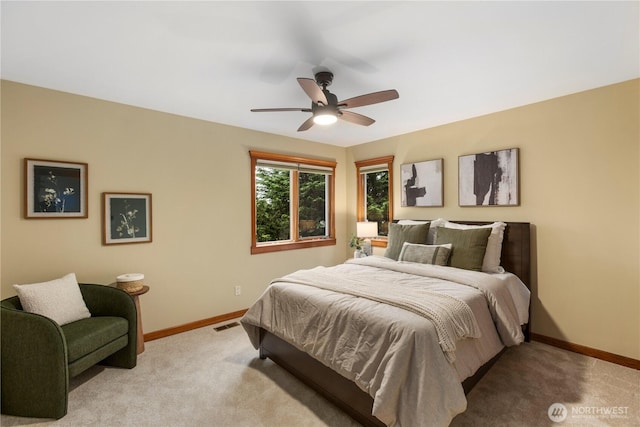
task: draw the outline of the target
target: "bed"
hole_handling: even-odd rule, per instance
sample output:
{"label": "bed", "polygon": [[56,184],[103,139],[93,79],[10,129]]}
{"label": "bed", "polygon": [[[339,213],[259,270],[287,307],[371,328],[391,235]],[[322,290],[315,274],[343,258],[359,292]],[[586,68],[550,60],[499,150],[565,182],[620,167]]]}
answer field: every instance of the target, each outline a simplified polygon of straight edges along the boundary
{"label": "bed", "polygon": [[[506,222],[502,228],[499,261],[506,272],[485,273],[450,267],[401,261],[378,256],[350,260],[340,265],[299,271],[273,281],[263,295],[247,312],[241,322],[261,358],[270,358],[365,426],[401,426],[446,425],[467,407],[465,396],[498,359],[507,347],[529,339],[528,289],[530,285],[530,224],[521,222]],[[454,319],[456,331],[439,322],[443,314],[439,312],[425,319],[423,311],[431,313],[432,307],[415,307],[413,302],[401,306],[395,298],[396,284],[413,292],[433,294],[442,293],[436,305],[462,304],[473,319]],[[452,228],[488,227],[493,223],[446,221]],[[431,221],[431,231],[444,224]],[[521,297],[510,299],[516,289]],[[348,291],[337,289],[348,283]],[[409,227],[424,221],[403,225]]]}

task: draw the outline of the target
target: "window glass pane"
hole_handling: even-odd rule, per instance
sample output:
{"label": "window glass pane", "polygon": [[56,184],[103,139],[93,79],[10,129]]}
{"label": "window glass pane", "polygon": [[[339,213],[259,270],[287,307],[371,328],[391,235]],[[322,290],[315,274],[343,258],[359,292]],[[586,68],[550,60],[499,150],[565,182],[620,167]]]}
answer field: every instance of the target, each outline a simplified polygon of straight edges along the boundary
{"label": "window glass pane", "polygon": [[257,254],[333,245],[336,244],[334,220],[335,216],[334,197],[334,177],[336,165],[335,161],[298,157],[250,150],[252,168],[251,185],[253,194],[252,201],[252,231],[251,254]]}
{"label": "window glass pane", "polygon": [[299,237],[322,237],[327,236],[327,175],[317,173],[299,172]]}
{"label": "window glass pane", "polygon": [[370,172],[364,174],[366,196],[365,205],[365,220],[378,222],[378,235],[383,236],[388,236],[389,210],[389,170]]}
{"label": "window glass pane", "polygon": [[290,206],[291,172],[287,170],[268,167],[256,167],[256,242],[263,242],[287,240],[291,240],[290,229]]}

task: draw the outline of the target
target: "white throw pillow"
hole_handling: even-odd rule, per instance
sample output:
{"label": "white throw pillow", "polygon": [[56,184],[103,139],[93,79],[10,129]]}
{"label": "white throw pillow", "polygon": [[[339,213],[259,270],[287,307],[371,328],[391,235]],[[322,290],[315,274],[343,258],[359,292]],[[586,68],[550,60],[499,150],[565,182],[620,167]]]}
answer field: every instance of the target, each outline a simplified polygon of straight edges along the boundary
{"label": "white throw pillow", "polygon": [[17,292],[24,311],[45,316],[53,320],[61,326],[78,320],[90,317],[91,315],[83,299],[76,277],[74,273],[70,273],[64,277],[47,282],[21,285],[15,284],[13,285]]}
{"label": "white throw pillow", "polygon": [[503,273],[505,272],[504,268],[500,266],[501,260],[501,255],[502,245],[506,223],[502,222],[493,222],[495,223],[480,226],[474,225],[461,224],[445,221],[443,226],[447,228],[458,229],[491,228],[492,230],[489,236],[482,267],[482,271],[488,273]]}

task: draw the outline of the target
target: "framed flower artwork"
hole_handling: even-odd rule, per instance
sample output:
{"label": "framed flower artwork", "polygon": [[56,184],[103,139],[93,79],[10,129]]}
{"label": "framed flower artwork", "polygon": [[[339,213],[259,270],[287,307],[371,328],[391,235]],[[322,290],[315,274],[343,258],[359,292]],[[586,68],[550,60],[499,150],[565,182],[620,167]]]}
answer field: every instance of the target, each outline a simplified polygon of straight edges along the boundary
{"label": "framed flower artwork", "polygon": [[88,183],[88,167],[87,163],[34,159],[24,158],[25,180],[24,215],[26,219],[59,218],[88,218],[88,211],[87,193]]}
{"label": "framed flower artwork", "polygon": [[101,194],[103,195],[103,245],[120,244],[147,243],[152,241],[152,195],[149,193],[112,193],[106,192]]}

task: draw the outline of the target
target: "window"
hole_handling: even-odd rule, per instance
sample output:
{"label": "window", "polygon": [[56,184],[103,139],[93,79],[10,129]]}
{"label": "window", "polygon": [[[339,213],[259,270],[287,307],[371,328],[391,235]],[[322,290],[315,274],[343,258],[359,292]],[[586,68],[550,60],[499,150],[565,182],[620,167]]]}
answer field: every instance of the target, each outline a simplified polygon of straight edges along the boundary
{"label": "window", "polygon": [[386,237],[388,233],[389,222],[393,220],[393,162],[394,156],[387,156],[378,158],[355,162],[357,175],[357,221],[374,221],[378,223],[378,231],[379,237],[376,239],[372,239],[372,245],[386,247]]}
{"label": "window", "polygon": [[334,206],[334,177],[336,162],[296,157],[262,152],[250,151],[252,175],[252,241],[251,254],[329,245],[335,245]]}

